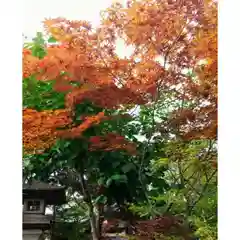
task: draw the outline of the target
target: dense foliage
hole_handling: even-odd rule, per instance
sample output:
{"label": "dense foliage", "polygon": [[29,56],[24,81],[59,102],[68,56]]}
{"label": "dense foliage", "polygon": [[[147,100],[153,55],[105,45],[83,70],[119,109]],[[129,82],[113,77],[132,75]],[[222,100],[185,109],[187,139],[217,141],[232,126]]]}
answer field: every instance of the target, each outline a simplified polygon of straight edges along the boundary
{"label": "dense foliage", "polygon": [[[56,228],[59,235],[66,236],[70,239],[89,239],[98,240],[110,231],[115,231],[121,219],[128,228],[128,234],[141,239],[165,239],[174,237],[180,239],[193,239],[193,235],[206,240],[217,239],[217,119],[217,3],[212,0],[194,1],[154,0],[132,1],[125,5],[115,3],[103,12],[101,25],[95,30],[87,21],[71,21],[61,18],[44,20],[44,24],[48,39],[40,33],[23,47],[23,122],[24,176],[58,183],[67,187],[68,204],[57,209],[59,222]],[[120,38],[133,50],[124,59],[116,53],[116,42]]]}

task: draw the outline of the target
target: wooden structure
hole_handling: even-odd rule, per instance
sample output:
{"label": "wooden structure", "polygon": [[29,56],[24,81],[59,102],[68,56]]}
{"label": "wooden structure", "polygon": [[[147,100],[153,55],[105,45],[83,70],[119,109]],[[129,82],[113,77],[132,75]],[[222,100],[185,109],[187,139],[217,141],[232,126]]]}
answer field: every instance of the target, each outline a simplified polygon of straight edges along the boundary
{"label": "wooden structure", "polygon": [[[65,187],[55,186],[37,181],[33,180],[27,184],[23,184],[23,240],[38,240],[44,231],[50,230],[54,221],[55,212],[54,211],[54,207],[57,205],[61,205],[66,202]],[[53,214],[45,214],[47,205],[53,207]]]}

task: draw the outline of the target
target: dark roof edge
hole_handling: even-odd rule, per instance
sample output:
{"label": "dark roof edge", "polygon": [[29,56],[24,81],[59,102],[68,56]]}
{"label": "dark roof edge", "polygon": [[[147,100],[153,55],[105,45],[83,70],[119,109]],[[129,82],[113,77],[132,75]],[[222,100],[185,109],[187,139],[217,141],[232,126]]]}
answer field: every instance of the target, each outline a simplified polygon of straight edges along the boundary
{"label": "dark roof edge", "polygon": [[64,186],[60,186],[54,185],[47,183],[42,182],[34,180],[32,180],[32,181],[26,184],[23,184],[22,187],[23,190],[64,190],[67,188]]}

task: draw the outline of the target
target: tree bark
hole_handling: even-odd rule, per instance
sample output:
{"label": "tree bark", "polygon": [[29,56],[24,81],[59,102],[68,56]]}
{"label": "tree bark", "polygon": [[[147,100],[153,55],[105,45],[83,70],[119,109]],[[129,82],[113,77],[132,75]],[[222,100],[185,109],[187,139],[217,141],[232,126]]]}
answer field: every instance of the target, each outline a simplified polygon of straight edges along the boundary
{"label": "tree bark", "polygon": [[94,206],[92,200],[91,195],[89,192],[87,184],[85,179],[84,178],[84,167],[82,163],[81,164],[80,171],[80,175],[82,191],[84,196],[85,202],[87,203],[89,210],[90,225],[91,227],[92,240],[99,240],[101,235],[99,230],[99,223],[98,219],[99,219],[94,211]]}
{"label": "tree bark", "polygon": [[90,205],[89,206],[89,212],[90,222],[91,228],[92,240],[99,240],[100,238],[100,234],[98,224],[97,217],[95,213],[94,214],[94,209],[92,204]]}

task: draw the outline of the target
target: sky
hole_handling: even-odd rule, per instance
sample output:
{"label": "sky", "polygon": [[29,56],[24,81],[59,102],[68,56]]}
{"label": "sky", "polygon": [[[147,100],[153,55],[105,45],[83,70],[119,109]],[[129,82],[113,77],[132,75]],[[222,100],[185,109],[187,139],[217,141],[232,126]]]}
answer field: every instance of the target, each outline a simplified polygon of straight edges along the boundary
{"label": "sky", "polygon": [[[63,17],[70,20],[83,20],[90,21],[93,27],[96,27],[100,22],[100,11],[105,9],[111,5],[115,0],[89,0],[85,1],[81,0],[42,0],[37,2],[32,0],[23,0],[24,8],[23,34],[29,41],[36,36],[36,32],[43,31],[43,26],[42,21],[46,18],[52,18]],[[118,40],[116,48],[117,54],[121,57],[129,56],[131,52],[131,48],[126,48],[122,40]],[[127,0],[120,0],[120,2],[124,2]]]}
{"label": "sky", "polygon": [[87,20],[91,22],[93,26],[99,25],[100,19],[100,11],[108,7],[114,0],[89,0],[85,1],[79,0],[43,0],[39,1],[27,0],[23,0],[24,8],[24,26],[23,33],[28,37],[34,37],[36,32],[43,29],[42,26],[42,21],[46,18],[64,17],[70,20]]}

